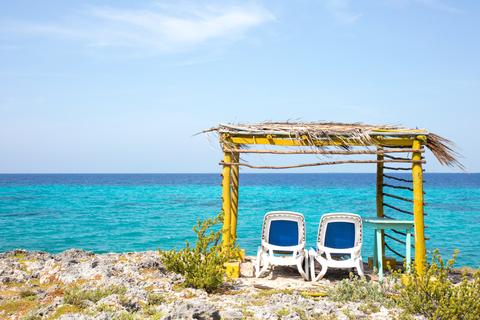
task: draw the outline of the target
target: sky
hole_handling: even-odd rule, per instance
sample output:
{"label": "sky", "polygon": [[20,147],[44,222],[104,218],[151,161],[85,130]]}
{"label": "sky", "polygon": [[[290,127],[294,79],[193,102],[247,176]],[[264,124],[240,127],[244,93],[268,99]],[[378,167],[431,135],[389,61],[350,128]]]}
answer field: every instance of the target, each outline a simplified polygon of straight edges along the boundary
{"label": "sky", "polygon": [[[268,120],[334,121],[400,125],[427,129],[455,141],[467,172],[480,172],[480,152],[475,134],[480,114],[480,2],[444,0],[383,0],[211,1],[107,1],[18,0],[0,2],[0,173],[160,173],[219,172],[220,149],[215,138],[194,134],[220,123],[256,122]],[[374,165],[346,166],[298,169],[294,172],[374,172]],[[461,172],[454,168],[443,167],[427,153],[427,172]],[[285,164],[305,159],[268,158],[269,164]],[[259,163],[267,162],[265,158],[248,160]]]}

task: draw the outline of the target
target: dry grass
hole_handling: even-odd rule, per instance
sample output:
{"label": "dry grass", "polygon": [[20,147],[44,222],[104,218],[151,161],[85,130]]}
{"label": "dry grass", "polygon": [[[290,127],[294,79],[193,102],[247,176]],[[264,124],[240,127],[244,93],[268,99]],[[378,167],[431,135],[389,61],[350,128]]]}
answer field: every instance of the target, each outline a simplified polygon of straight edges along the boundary
{"label": "dry grass", "polygon": [[21,317],[26,315],[38,305],[37,302],[31,299],[20,299],[16,300],[10,300],[3,302],[0,306],[0,318],[7,317],[16,316]]}
{"label": "dry grass", "polygon": [[60,306],[55,310],[54,314],[49,318],[52,320],[60,318],[62,315],[69,314],[79,313],[83,310],[79,307],[74,305],[65,304]]}

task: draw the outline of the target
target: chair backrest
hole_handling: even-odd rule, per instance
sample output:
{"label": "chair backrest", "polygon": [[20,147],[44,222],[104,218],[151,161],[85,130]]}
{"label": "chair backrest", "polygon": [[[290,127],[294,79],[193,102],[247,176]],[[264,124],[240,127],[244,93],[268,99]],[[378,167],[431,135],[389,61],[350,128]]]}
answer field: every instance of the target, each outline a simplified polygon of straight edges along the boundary
{"label": "chair backrest", "polygon": [[300,213],[288,211],[274,211],[272,212],[268,212],[264,217],[262,236],[262,240],[272,245],[288,247],[289,246],[296,246],[301,244],[305,244],[305,225],[304,216]]}
{"label": "chair backrest", "polygon": [[362,244],[362,220],[359,215],[351,213],[329,213],[323,215],[320,221],[317,240],[319,244],[329,248],[342,249],[352,248]]}

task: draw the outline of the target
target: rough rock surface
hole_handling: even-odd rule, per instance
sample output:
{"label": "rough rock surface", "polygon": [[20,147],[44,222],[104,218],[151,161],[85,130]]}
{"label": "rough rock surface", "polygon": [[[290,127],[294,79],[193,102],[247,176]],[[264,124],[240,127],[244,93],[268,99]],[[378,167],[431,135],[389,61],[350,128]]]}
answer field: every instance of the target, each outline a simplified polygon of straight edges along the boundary
{"label": "rough rock surface", "polygon": [[346,272],[315,283],[303,281],[292,268],[279,268],[267,277],[259,279],[253,278],[252,260],[242,266],[243,277],[225,286],[219,293],[207,294],[205,291],[181,287],[182,277],[166,271],[160,261],[158,252],[153,251],[118,254],[95,254],[86,251],[74,249],[57,254],[16,250],[0,254],[0,319],[59,319],[63,320],[112,319],[348,319],[352,317],[360,319],[390,319],[398,315],[399,311],[380,307],[378,312],[363,313],[360,303],[339,304],[330,300],[326,297],[304,294],[324,290],[338,279],[345,278]]}

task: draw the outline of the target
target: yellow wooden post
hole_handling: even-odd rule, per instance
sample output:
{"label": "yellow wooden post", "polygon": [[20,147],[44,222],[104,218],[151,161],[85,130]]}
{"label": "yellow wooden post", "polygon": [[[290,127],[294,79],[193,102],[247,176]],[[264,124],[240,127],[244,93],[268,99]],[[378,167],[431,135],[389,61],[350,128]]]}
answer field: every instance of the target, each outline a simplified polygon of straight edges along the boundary
{"label": "yellow wooden post", "polygon": [[[384,217],[384,208],[383,204],[384,200],[383,193],[383,182],[384,162],[378,162],[377,165],[376,188],[376,201],[377,217]],[[384,230],[381,230],[382,255],[383,260],[385,256],[385,243]],[[377,154],[377,161],[384,161],[384,154]],[[378,147],[377,151],[383,151],[383,147]]]}
{"label": "yellow wooden post", "polygon": [[230,164],[232,159],[231,153],[225,151],[223,161],[224,163],[222,173],[222,208],[224,215],[224,219],[222,233],[222,244],[224,248],[228,248],[231,243],[231,230],[230,232],[231,224],[231,168]]}
{"label": "yellow wooden post", "polygon": [[[421,162],[412,163],[413,193],[413,200],[414,224],[415,246],[415,265],[417,273],[423,273],[426,260],[425,235],[424,234],[424,208],[423,185],[423,171]],[[421,139],[424,140],[425,136],[418,136],[413,142],[413,149],[420,152],[413,152],[411,160],[418,161],[422,160],[422,154],[420,151],[422,147]]]}
{"label": "yellow wooden post", "polygon": [[[236,238],[237,226],[238,208],[239,174],[239,165],[233,165],[231,172],[232,176],[231,191],[231,219],[230,221],[231,225],[230,230],[231,238],[231,242],[235,244]],[[238,164],[239,160],[239,153],[233,153],[233,162]]]}

